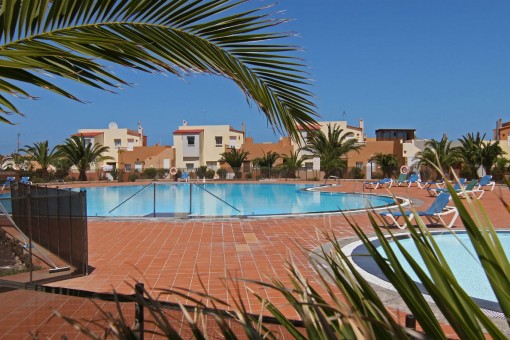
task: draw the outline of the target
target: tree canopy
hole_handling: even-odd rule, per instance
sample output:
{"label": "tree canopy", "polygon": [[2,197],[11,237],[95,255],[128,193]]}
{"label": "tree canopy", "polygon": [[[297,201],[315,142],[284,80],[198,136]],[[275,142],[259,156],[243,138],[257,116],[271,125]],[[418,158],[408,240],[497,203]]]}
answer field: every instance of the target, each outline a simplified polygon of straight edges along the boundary
{"label": "tree canopy", "polygon": [[311,130],[307,139],[307,145],[302,148],[303,150],[307,151],[320,158],[321,170],[325,172],[325,178],[335,175],[339,176],[341,171],[346,168],[346,162],[341,158],[347,155],[351,151],[359,152],[362,146],[358,143],[357,139],[353,139],[338,126],[334,125],[328,124],[328,132],[326,134],[320,130]]}

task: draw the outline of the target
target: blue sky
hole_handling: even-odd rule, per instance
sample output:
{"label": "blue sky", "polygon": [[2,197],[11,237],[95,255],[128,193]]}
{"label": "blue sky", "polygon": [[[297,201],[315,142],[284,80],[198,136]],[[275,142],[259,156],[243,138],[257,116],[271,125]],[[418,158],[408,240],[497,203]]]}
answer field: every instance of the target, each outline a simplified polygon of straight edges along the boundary
{"label": "blue sky", "polygon": [[[368,137],[373,137],[377,128],[414,128],[418,138],[440,138],[444,132],[451,139],[456,139],[469,132],[485,132],[490,139],[497,119],[510,120],[510,1],[450,0],[282,0],[274,10],[285,10],[283,16],[294,20],[277,28],[298,33],[298,37],[287,41],[305,49],[299,56],[305,59],[313,84],[311,88],[322,120],[346,120],[353,126],[363,119]],[[35,88],[32,92],[41,98],[34,101],[13,99],[27,117],[14,117],[17,126],[0,125],[0,153],[7,154],[16,151],[18,134],[21,146],[44,140],[54,146],[81,128],[107,128],[109,122],[114,121],[121,127],[136,129],[137,120],[141,122],[151,145],[155,143],[172,145],[172,132],[186,119],[191,125],[214,124],[229,124],[238,129],[245,122],[248,136],[254,137],[256,142],[275,141],[280,137],[270,127],[262,113],[248,103],[239,89],[232,83],[219,77],[197,76],[180,79],[172,76],[150,75],[116,67],[117,74],[135,85],[112,94],[73,84],[66,87],[88,104],[81,104]],[[265,5],[272,2],[255,0],[249,6]]]}

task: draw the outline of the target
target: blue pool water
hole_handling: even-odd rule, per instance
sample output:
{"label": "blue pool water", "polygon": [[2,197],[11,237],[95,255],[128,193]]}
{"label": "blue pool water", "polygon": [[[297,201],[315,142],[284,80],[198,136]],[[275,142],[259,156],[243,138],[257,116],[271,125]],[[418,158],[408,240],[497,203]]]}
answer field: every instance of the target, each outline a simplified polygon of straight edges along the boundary
{"label": "blue pool water", "polygon": [[[468,235],[465,231],[458,231],[454,234],[447,232],[433,233],[434,239],[448,263],[453,273],[464,290],[483,308],[497,311],[501,310],[494,293],[477,257]],[[364,271],[369,273],[385,281],[386,278],[371,256],[367,256],[368,252],[364,246],[354,244],[354,248],[351,253],[353,261]],[[417,263],[427,272],[426,267],[412,239],[405,235],[399,236],[399,241],[402,245],[410,254]],[[403,268],[414,281],[417,282],[423,293],[427,293],[425,289],[407,261],[403,256],[395,243],[391,242],[390,244]],[[510,255],[510,231],[496,231],[507,257]],[[377,250],[384,256],[384,251],[377,240],[374,240]],[[385,286],[384,282],[379,284]]]}
{"label": "blue pool water", "polygon": [[[448,232],[444,233],[434,234],[434,239],[437,243],[442,253],[450,266],[453,273],[462,287],[471,297],[492,302],[497,302],[496,297],[484,272],[479,260],[466,232],[458,232],[454,235]],[[414,260],[418,262],[422,268],[426,268],[412,239],[407,238],[399,240],[406,250],[410,253]],[[415,282],[420,282],[417,276],[398,249],[395,243],[391,243],[391,247],[396,253],[405,270]],[[510,254],[510,232],[499,231],[498,237],[508,258]],[[377,247],[380,253],[384,254],[382,247]]]}
{"label": "blue pool water", "polygon": [[[122,186],[86,188],[87,194],[87,208],[89,216],[151,216],[154,212],[154,205],[157,216],[173,216],[180,215],[203,216],[232,216],[294,214],[326,212],[363,209],[368,206],[377,207],[395,204],[394,198],[385,196],[363,195],[352,193],[335,193],[301,190],[310,186],[299,184],[222,184],[210,183],[191,185],[187,183],[159,183],[150,185],[137,194],[144,186]],[[115,208],[132,195],[136,195],[118,208]]]}

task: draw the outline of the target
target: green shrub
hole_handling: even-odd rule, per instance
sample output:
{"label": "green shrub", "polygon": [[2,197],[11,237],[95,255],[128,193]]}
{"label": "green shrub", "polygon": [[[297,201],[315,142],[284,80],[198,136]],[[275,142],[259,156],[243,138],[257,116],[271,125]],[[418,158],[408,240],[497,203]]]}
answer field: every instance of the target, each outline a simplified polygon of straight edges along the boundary
{"label": "green shrub", "polygon": [[138,174],[136,173],[131,173],[128,177],[128,181],[133,182],[135,182],[138,178]]}
{"label": "green shrub", "polygon": [[147,179],[155,179],[158,172],[159,171],[155,168],[145,168],[142,174],[142,178]]}
{"label": "green shrub", "polygon": [[358,167],[353,167],[350,171],[350,177],[354,179],[363,179],[365,177],[362,169]]}
{"label": "green shrub", "polygon": [[248,179],[252,179],[253,177],[252,173],[250,172],[249,172],[245,174],[245,178]]}
{"label": "green shrub", "polygon": [[207,169],[205,176],[208,179],[213,179],[215,175],[215,171],[212,169]]}
{"label": "green shrub", "polygon": [[219,177],[221,179],[226,179],[227,175],[227,170],[223,168],[219,168],[216,172],[216,173]]}
{"label": "green shrub", "polygon": [[468,166],[463,166],[460,171],[459,173],[459,177],[469,179],[474,178],[471,176],[473,176],[471,171]]}
{"label": "green shrub", "polygon": [[205,178],[206,176],[207,170],[208,170],[207,166],[203,165],[198,168],[196,168],[196,174],[197,178]]}
{"label": "green shrub", "polygon": [[36,176],[32,178],[30,178],[30,180],[33,184],[46,183],[48,182],[48,179],[45,179],[41,177],[37,176]]}
{"label": "green shrub", "polygon": [[157,169],[157,173],[156,178],[167,178],[169,174],[169,169]]}

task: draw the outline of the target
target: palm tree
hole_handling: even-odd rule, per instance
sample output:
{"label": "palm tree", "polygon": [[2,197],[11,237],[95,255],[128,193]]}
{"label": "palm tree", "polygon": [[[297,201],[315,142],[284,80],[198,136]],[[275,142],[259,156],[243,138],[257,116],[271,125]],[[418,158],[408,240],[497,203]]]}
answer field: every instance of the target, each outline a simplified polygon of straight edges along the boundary
{"label": "palm tree", "polygon": [[392,177],[392,173],[398,166],[398,161],[397,157],[393,154],[389,154],[377,153],[371,158],[376,161],[377,164],[381,169],[383,173],[383,176],[388,178]]}
{"label": "palm tree", "polygon": [[306,146],[301,149],[311,152],[315,156],[320,157],[320,162],[321,170],[325,173],[324,178],[326,179],[331,176],[334,175],[340,176],[342,170],[346,168],[346,161],[341,159],[341,157],[346,156],[349,152],[354,151],[359,152],[362,146],[358,144],[356,139],[351,139],[348,134],[344,134],[342,129],[335,124],[335,125],[328,124],[328,131],[327,135],[320,130],[313,130],[309,133]]}
{"label": "palm tree", "polygon": [[113,158],[109,156],[104,156],[103,154],[109,151],[109,147],[98,144],[93,144],[89,143],[85,146],[84,138],[80,136],[73,136],[70,138],[66,139],[65,143],[58,146],[59,153],[73,165],[77,167],[79,171],[79,181],[87,181],[86,171],[90,168],[90,163],[99,162]]}
{"label": "palm tree", "polygon": [[483,140],[485,137],[485,133],[482,137],[478,131],[476,134],[472,133],[468,133],[467,135],[463,135],[459,140],[461,146],[453,148],[454,154],[461,160],[463,164],[463,168],[467,170],[468,176],[471,178],[477,178],[477,170],[481,167],[482,163],[482,156]]}
{"label": "palm tree", "polygon": [[482,143],[481,154],[481,163],[487,175],[490,175],[493,167],[496,163],[497,159],[505,154],[506,154],[499,145],[499,141],[491,141]]}
{"label": "palm tree", "polygon": [[[165,72],[180,76],[199,73],[223,76],[234,81],[248,98],[263,111],[271,125],[280,131],[286,130],[297,140],[299,136],[296,125],[307,126],[314,123],[315,105],[311,100],[311,93],[304,88],[310,85],[303,63],[294,55],[299,47],[277,41],[291,37],[291,33],[270,32],[271,28],[288,20],[270,17],[264,8],[245,9],[239,12],[234,11],[245,6],[244,1],[197,0],[193,1],[171,0],[86,0],[74,1],[10,0],[0,2],[0,31],[2,56],[1,91],[17,97],[33,99],[28,85],[25,89],[21,84],[35,85],[74,100],[81,101],[58,84],[40,76],[45,73],[79,82],[102,90],[111,91],[129,84],[107,68],[111,63],[151,73]],[[0,96],[0,121],[11,124],[6,115],[11,112],[22,115],[18,108],[4,96]]]}
{"label": "palm tree", "polygon": [[233,169],[236,178],[240,178],[241,176],[241,170],[240,172],[241,167],[249,154],[249,152],[247,152],[242,149],[236,150],[238,149],[231,149],[230,151],[219,154],[223,157],[218,161],[220,162],[229,164],[232,169]]}
{"label": "palm tree", "polygon": [[19,151],[25,152],[28,156],[30,160],[35,161],[42,167],[41,177],[46,179],[49,177],[48,168],[51,165],[57,160],[59,156],[57,151],[57,147],[53,147],[50,151],[48,145],[47,139],[46,141],[34,143],[32,146],[27,145]]}
{"label": "palm tree", "polygon": [[440,141],[433,139],[425,143],[425,149],[421,152],[417,152],[417,157],[420,165],[434,165],[438,164],[438,160],[442,171],[445,174],[449,174],[450,168],[457,162],[457,158],[453,151],[454,147],[451,147],[452,141],[449,141],[447,136],[444,134]]}
{"label": "palm tree", "polygon": [[296,178],[296,171],[300,168],[302,167],[304,161],[303,161],[302,157],[299,157],[299,151],[297,150],[288,155],[282,155],[283,160],[283,164],[280,165],[280,167],[284,172],[285,176],[288,178]]}
{"label": "palm tree", "polygon": [[271,177],[271,171],[276,161],[280,156],[277,152],[268,151],[267,153],[264,152],[262,157],[255,158],[253,161],[254,165],[259,167],[264,177]]}

